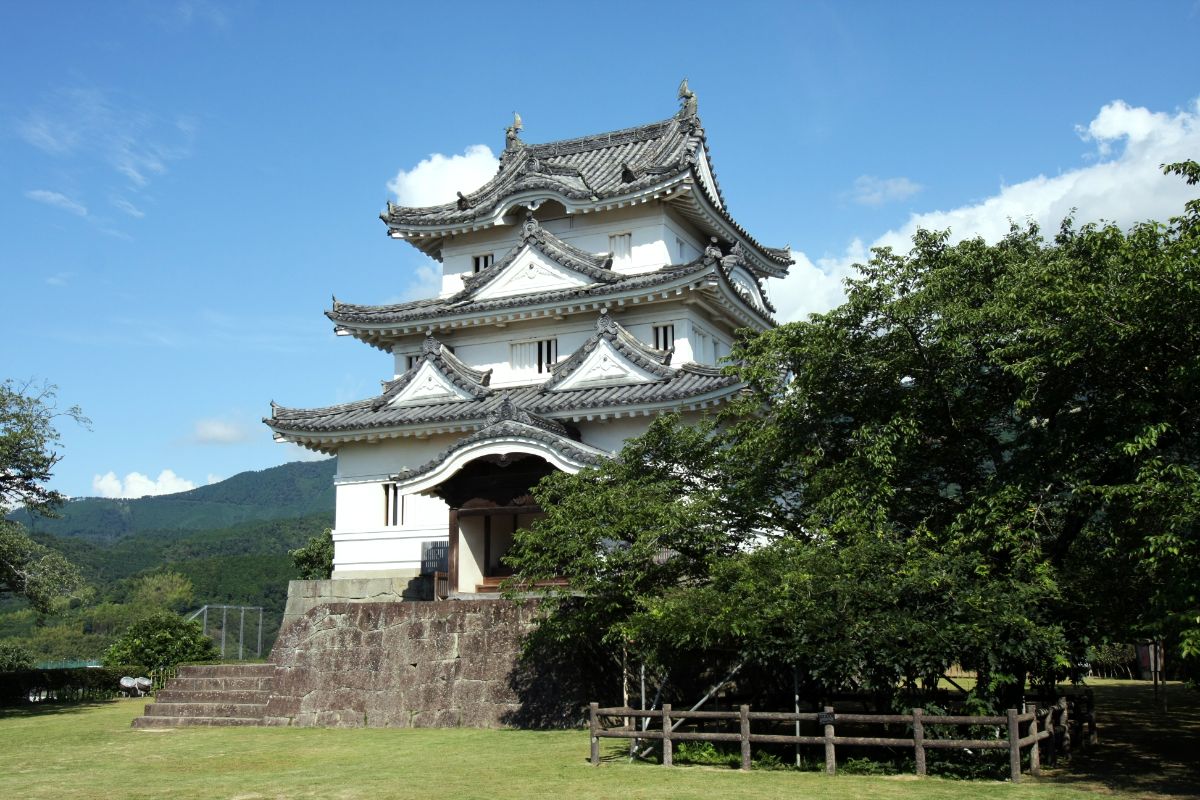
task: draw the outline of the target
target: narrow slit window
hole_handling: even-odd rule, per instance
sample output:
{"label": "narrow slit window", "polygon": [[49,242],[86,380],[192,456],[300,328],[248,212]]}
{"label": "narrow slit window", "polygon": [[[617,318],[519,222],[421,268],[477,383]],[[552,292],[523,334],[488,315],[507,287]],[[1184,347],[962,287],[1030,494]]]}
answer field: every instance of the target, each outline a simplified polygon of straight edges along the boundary
{"label": "narrow slit window", "polygon": [[551,338],[510,344],[510,363],[515,371],[541,374],[550,372],[558,359],[557,338]]}
{"label": "narrow slit window", "polygon": [[618,234],[610,235],[609,240],[610,250],[612,254],[614,267],[629,266],[632,260],[632,237],[631,233]]}
{"label": "narrow slit window", "polygon": [[384,527],[395,527],[404,524],[404,495],[400,493],[398,486],[394,483],[384,483],[383,487],[384,493]]}
{"label": "narrow slit window", "polygon": [[473,256],[473,272],[478,273],[492,265],[494,261],[494,253],[488,253],[479,255]]}
{"label": "narrow slit window", "polygon": [[673,324],[653,325],[653,344],[656,349],[663,350],[667,350],[674,346],[675,336]]}

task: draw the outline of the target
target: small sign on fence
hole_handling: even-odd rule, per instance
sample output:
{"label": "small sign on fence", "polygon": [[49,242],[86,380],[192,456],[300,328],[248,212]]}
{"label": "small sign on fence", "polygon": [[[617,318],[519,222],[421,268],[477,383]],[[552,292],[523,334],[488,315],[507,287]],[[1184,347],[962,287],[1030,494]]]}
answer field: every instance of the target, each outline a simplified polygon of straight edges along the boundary
{"label": "small sign on fence", "polygon": [[836,713],[832,712],[818,712],[817,719],[818,724],[822,726],[828,725],[832,725],[836,723]]}

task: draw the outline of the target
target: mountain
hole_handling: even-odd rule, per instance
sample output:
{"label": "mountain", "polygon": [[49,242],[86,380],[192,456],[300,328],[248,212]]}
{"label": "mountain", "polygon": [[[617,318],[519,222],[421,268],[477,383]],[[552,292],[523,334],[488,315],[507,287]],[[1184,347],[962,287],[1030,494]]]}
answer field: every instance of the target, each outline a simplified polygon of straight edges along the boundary
{"label": "mountain", "polygon": [[318,514],[332,514],[334,507],[333,477],[336,469],[336,458],[313,462],[295,462],[259,471],[247,471],[217,483],[180,493],[131,499],[82,498],[69,501],[59,511],[60,517],[51,519],[35,517],[22,509],[7,515],[36,534],[47,534],[60,539],[79,539],[95,543],[108,543],[137,534],[157,534],[157,538],[176,536],[185,532],[221,529],[252,522],[303,517]]}

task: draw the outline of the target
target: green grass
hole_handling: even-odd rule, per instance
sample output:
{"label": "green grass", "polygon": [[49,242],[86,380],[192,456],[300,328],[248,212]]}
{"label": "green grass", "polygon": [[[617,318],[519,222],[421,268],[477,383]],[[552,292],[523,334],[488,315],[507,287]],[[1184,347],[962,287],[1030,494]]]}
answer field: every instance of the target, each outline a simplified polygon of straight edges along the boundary
{"label": "green grass", "polygon": [[25,799],[144,798],[337,798],[341,800],[397,798],[556,798],[560,800],[663,798],[873,798],[1082,798],[1100,790],[1117,797],[1147,796],[1147,785],[1138,786],[1136,796],[1077,775],[1026,781],[1018,786],[997,782],[840,775],[836,777],[782,770],[759,770],[746,774],[720,767],[666,767],[627,763],[617,742],[605,750],[605,762],[597,769],[587,763],[588,737],[584,731],[544,732],[459,729],[322,729],[238,728],[136,731],[128,727],[145,701],[121,700],[91,705],[0,712],[0,797]]}

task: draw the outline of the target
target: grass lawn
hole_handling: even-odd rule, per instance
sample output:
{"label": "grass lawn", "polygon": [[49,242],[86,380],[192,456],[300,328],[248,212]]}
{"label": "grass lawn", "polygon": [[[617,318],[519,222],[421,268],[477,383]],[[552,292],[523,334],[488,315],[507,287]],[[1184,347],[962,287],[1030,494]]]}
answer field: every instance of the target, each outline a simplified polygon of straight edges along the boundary
{"label": "grass lawn", "polygon": [[[588,738],[583,731],[547,732],[452,729],[360,729],[200,728],[137,732],[128,726],[145,701],[125,700],[81,706],[53,706],[0,713],[0,798],[105,798],[237,798],[241,800],[264,798],[429,798],[494,800],[549,797],[573,800],[592,798],[807,798],[1006,798],[1083,797],[1099,792],[1118,797],[1183,796],[1198,789],[1200,703],[1174,686],[1172,700],[1181,711],[1157,716],[1154,730],[1142,725],[1137,747],[1118,746],[1112,726],[1101,721],[1102,746],[1090,756],[1077,758],[1076,768],[1036,782],[1027,776],[1022,784],[906,777],[874,777],[757,770],[747,774],[725,768],[630,765],[613,742],[605,764],[596,769],[587,764]],[[1098,704],[1137,719],[1148,688],[1114,681],[1098,688]],[[1167,774],[1158,775],[1151,746],[1165,737],[1172,742]]]}

